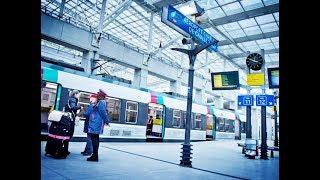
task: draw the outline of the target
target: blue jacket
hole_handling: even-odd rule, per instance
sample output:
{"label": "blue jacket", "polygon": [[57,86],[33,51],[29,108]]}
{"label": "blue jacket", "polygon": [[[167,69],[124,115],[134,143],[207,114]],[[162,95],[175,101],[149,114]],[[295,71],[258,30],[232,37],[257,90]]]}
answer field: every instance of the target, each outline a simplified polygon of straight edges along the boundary
{"label": "blue jacket", "polygon": [[107,123],[109,123],[108,115],[106,110],[107,108],[107,104],[105,100],[101,100],[96,104],[98,105],[89,105],[86,112],[85,111],[84,116],[89,118],[88,133],[97,134],[102,134],[103,132],[104,125]]}

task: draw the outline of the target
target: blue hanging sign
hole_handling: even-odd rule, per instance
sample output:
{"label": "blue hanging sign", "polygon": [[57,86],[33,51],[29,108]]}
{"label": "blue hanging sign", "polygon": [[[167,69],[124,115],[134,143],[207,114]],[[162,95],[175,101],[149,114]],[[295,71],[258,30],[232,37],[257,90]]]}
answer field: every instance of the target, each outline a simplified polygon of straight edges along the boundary
{"label": "blue hanging sign", "polygon": [[274,96],[272,95],[256,95],[256,106],[273,106],[275,101],[274,98]]}
{"label": "blue hanging sign", "polygon": [[239,95],[238,98],[238,105],[241,106],[253,106],[253,95]]}
{"label": "blue hanging sign", "polygon": [[210,52],[214,51],[217,52],[218,50],[218,41],[214,38],[202,28],[198,25],[192,21],[180,12],[170,5],[168,6],[163,8],[162,10],[161,21],[173,29],[185,36],[193,38],[197,43],[202,44],[207,44],[212,42],[216,43],[212,45],[206,49]]}

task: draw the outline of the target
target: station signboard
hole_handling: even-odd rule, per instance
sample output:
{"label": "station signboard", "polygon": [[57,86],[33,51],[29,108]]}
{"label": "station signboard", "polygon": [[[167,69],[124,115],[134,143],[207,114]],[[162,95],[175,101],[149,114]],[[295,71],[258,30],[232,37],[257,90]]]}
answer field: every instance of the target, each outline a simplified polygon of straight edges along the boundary
{"label": "station signboard", "polygon": [[273,106],[275,101],[274,96],[272,95],[256,95],[256,106]]}
{"label": "station signboard", "polygon": [[247,85],[250,86],[263,86],[265,84],[265,80],[264,73],[251,73],[253,74],[248,74],[247,77]]}
{"label": "station signboard", "polygon": [[253,106],[253,95],[239,95],[238,98],[238,105],[241,106]]}
{"label": "station signboard", "polygon": [[193,38],[197,43],[202,44],[207,44],[212,42],[216,42],[215,43],[206,49],[210,52],[214,51],[217,52],[218,50],[218,42],[219,41],[214,38],[202,28],[191,20],[176,9],[172,6],[170,5],[162,8],[164,9],[162,9],[161,21],[173,29],[185,36]]}

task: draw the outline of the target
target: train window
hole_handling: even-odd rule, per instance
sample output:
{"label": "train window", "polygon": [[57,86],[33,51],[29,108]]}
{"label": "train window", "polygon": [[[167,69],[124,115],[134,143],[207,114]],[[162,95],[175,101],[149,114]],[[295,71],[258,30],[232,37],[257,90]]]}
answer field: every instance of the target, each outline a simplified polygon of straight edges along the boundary
{"label": "train window", "polygon": [[220,117],[217,117],[217,123],[218,123],[217,127],[217,131],[222,132],[226,131],[225,130],[224,125],[225,127],[224,120],[224,119]]}
{"label": "train window", "polygon": [[107,100],[107,107],[109,118],[111,122],[119,122],[120,120],[120,113],[121,101],[119,99],[111,98],[108,97]]}
{"label": "train window", "polygon": [[225,132],[234,132],[234,120],[226,119],[225,120]]}
{"label": "train window", "polygon": [[179,127],[185,128],[186,120],[186,112],[184,111],[182,111],[182,123],[180,124],[183,124]]}
{"label": "train window", "polygon": [[59,85],[54,83],[48,82],[47,81],[41,89],[41,131],[43,132],[47,132],[48,130],[48,117],[50,110],[54,109],[56,102],[56,98],[58,86]]}
{"label": "train window", "polygon": [[51,83],[47,82],[45,87],[42,88],[41,95],[41,107],[44,109],[50,109],[55,106],[55,103],[57,91],[57,87],[58,85],[54,83]]}
{"label": "train window", "polygon": [[201,129],[201,114],[195,114],[195,129]]}
{"label": "train window", "polygon": [[247,133],[245,132],[246,128],[246,123],[245,122],[241,122],[241,133]]}
{"label": "train window", "polygon": [[126,115],[125,113],[126,117],[125,118],[126,122],[131,123],[135,123],[137,122],[138,110],[138,103],[136,102],[128,102],[130,101],[126,102]]}
{"label": "train window", "polygon": [[180,110],[173,110],[173,127],[177,127],[176,128],[180,127],[181,119],[181,114]]}

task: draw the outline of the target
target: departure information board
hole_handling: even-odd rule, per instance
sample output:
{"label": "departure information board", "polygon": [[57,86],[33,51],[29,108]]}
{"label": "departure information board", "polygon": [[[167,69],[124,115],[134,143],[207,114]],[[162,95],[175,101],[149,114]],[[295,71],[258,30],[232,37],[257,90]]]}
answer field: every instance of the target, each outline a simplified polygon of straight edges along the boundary
{"label": "departure information board", "polygon": [[279,68],[268,68],[268,79],[269,87],[270,89],[279,88]]}
{"label": "departure information board", "polygon": [[212,85],[212,90],[226,90],[239,89],[239,75],[238,71],[231,71],[229,72],[223,72],[211,73]]}

